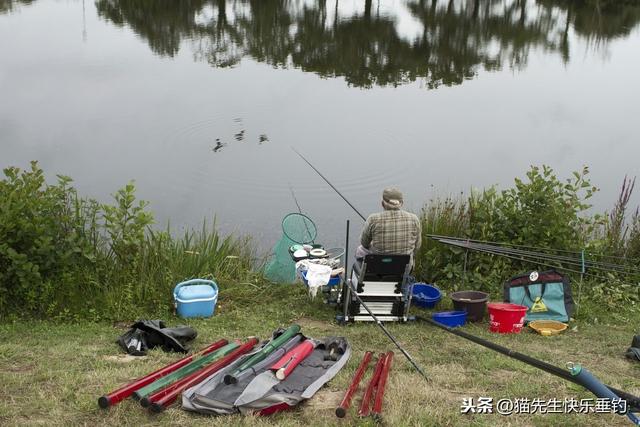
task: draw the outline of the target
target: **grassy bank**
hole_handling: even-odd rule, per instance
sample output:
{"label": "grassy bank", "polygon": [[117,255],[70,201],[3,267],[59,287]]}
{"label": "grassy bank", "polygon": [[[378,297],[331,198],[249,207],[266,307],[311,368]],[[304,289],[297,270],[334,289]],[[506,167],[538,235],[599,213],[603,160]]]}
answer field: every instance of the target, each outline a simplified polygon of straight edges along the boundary
{"label": "grassy bank", "polygon": [[[339,326],[334,321],[335,311],[318,301],[310,301],[301,286],[268,284],[253,268],[251,242],[239,237],[218,235],[214,225],[178,236],[150,228],[153,219],[145,203],[136,201],[132,183],[115,193],[113,204],[101,204],[78,195],[67,178],[61,176],[56,184],[45,184],[42,171],[34,164],[30,171],[7,169],[0,185],[0,198],[5,202],[0,214],[0,425],[368,425],[372,420],[356,420],[353,409],[348,420],[336,421],[333,412],[366,349],[378,352],[395,349],[374,324]],[[212,319],[188,321],[200,333],[193,346],[197,349],[219,338],[268,337],[274,329],[297,321],[308,336],[346,335],[356,353],[343,371],[308,402],[291,412],[266,418],[232,416],[216,418],[197,416],[175,408],[153,417],[129,400],[106,412],[97,408],[97,397],[174,360],[177,356],[153,350],[146,358],[125,357],[113,341],[138,317],[162,318],[172,325],[185,323],[171,314],[171,291],[176,282],[193,277],[215,278],[221,289],[216,315]],[[460,406],[464,397],[523,398],[591,398],[588,391],[429,326],[413,323],[388,326],[433,380],[426,384],[397,351],[385,402],[385,425],[628,425],[623,417],[602,414],[460,415]],[[426,204],[422,214],[424,232],[563,249],[587,248],[592,253],[631,257],[638,255],[640,227],[637,213],[627,219],[627,205],[631,190],[628,184],[609,214],[586,215],[587,201],[594,191],[584,171],[563,183],[547,168],[533,169],[511,189],[474,191],[467,198],[434,200]],[[637,278],[610,276],[604,279],[584,282],[579,315],[565,334],[547,339],[528,332],[506,336],[490,335],[486,323],[465,326],[465,330],[559,366],[573,360],[589,368],[607,384],[640,395],[640,366],[622,357],[637,326],[639,300]],[[439,284],[446,291],[468,286],[489,291],[493,300],[501,300],[500,284],[514,272],[537,267],[474,254],[463,273],[463,254],[426,239],[417,262],[417,277]]]}
{"label": "grassy bank", "polygon": [[[147,357],[132,359],[123,355],[113,340],[126,329],[123,323],[55,323],[39,321],[16,322],[0,326],[0,425],[206,425],[210,426],[251,425],[301,426],[306,425],[374,425],[371,421],[357,419],[353,407],[347,419],[338,421],[333,414],[365,350],[380,352],[395,348],[374,324],[340,326],[333,322],[334,311],[317,300],[310,301],[301,286],[251,285],[223,286],[215,318],[188,322],[200,332],[193,346],[199,348],[221,337],[238,338],[254,335],[266,338],[275,327],[297,322],[302,325],[304,333],[314,337],[337,335],[347,336],[354,349],[354,355],[345,368],[310,400],[293,411],[270,417],[209,417],[188,413],[175,407],[158,416],[149,414],[132,401],[126,401],[107,411],[97,408],[97,397],[174,360],[177,356],[153,350]],[[429,326],[410,324],[388,324],[389,329],[429,375],[431,382],[426,384],[397,350],[385,400],[384,425],[419,426],[442,425],[593,425],[597,426],[628,425],[628,421],[620,416],[596,414],[515,415],[508,417],[497,415],[460,415],[460,406],[464,397],[523,398],[591,398],[588,392],[572,384]],[[612,322],[602,319],[596,325],[576,322],[573,329],[558,337],[544,338],[526,331],[518,335],[501,336],[489,333],[487,323],[465,326],[465,330],[559,366],[571,361],[582,363],[608,384],[638,395],[640,391],[640,364],[628,361],[623,356],[633,333],[635,324]],[[180,323],[179,319],[169,318],[169,324]]]}

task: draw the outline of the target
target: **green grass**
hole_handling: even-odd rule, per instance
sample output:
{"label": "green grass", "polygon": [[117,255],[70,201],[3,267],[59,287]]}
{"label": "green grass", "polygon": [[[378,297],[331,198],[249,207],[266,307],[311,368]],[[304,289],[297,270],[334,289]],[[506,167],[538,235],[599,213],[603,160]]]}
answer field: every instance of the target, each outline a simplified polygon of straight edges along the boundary
{"label": "green grass", "polygon": [[[176,360],[179,356],[153,350],[146,358],[125,358],[114,340],[126,330],[127,323],[57,323],[45,321],[22,321],[0,325],[0,425],[252,425],[314,426],[319,425],[373,425],[373,421],[357,419],[354,407],[345,420],[338,420],[333,412],[352,377],[365,350],[380,352],[396,349],[375,324],[337,325],[334,321],[334,311],[317,299],[311,302],[299,285],[222,284],[216,315],[210,319],[188,321],[200,333],[192,347],[200,348],[219,338],[243,338],[254,334],[265,339],[277,327],[298,321],[306,335],[313,337],[340,335],[348,337],[355,353],[345,368],[310,400],[291,412],[268,417],[211,417],[185,412],[175,406],[160,415],[150,415],[135,402],[128,400],[108,410],[98,409],[97,398],[132,380]],[[384,405],[385,425],[603,425],[629,425],[625,418],[614,415],[522,415],[507,417],[496,415],[460,415],[462,397],[527,398],[591,398],[590,394],[581,388],[514,360],[427,325],[412,323],[387,325],[389,329],[427,372],[432,381],[426,383],[396,350]],[[610,385],[640,396],[640,363],[628,362],[623,355],[634,332],[635,323],[609,325],[601,322],[596,325],[579,322],[577,328],[557,337],[545,338],[526,331],[517,335],[498,335],[488,332],[486,323],[466,326],[465,330],[559,366],[569,361],[581,363]],[[171,326],[183,322],[176,318],[167,318]],[[353,403],[356,408],[361,397],[358,393]]]}

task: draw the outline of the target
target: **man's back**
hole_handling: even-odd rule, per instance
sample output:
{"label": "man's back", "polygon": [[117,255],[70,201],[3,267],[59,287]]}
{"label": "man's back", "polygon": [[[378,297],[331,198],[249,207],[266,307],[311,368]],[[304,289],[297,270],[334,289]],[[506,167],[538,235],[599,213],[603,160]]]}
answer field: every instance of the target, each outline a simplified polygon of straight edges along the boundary
{"label": "man's back", "polygon": [[375,253],[384,254],[412,254],[420,247],[421,241],[421,226],[420,221],[416,215],[402,210],[385,210],[385,211],[373,214],[368,217],[363,230],[361,238],[361,245]]}

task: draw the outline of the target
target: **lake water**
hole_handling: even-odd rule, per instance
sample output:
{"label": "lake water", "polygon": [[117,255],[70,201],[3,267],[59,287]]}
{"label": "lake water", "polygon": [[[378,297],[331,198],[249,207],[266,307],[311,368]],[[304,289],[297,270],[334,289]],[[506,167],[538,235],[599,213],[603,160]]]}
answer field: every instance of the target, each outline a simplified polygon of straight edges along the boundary
{"label": "lake water", "polygon": [[624,175],[638,175],[640,104],[640,2],[611,0],[467,1],[246,1],[100,0],[96,1],[0,0],[0,166],[24,166],[37,159],[50,177],[60,174],[72,176],[82,194],[104,200],[133,178],[140,198],[149,200],[160,226],[170,221],[174,228],[195,227],[215,215],[221,229],[255,235],[263,248],[269,248],[279,236],[280,219],[299,205],[319,226],[319,239],[332,247],[343,243],[346,218],[352,220],[352,239],[357,237],[362,221],[291,149],[299,150],[365,215],[379,209],[381,189],[395,184],[405,192],[406,207],[417,212],[429,198],[492,185],[508,186],[532,164],[549,164],[564,178],[588,164],[593,182],[602,189],[593,202],[599,211],[612,206]]}

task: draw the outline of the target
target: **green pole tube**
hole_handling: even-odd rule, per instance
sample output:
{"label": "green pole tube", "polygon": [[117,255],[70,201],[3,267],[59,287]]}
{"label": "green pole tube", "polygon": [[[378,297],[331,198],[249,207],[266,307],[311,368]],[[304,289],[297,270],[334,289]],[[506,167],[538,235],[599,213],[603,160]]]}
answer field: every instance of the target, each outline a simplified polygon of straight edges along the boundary
{"label": "green pole tube", "polygon": [[251,367],[264,359],[272,352],[284,344],[295,335],[298,334],[301,328],[298,324],[293,324],[279,336],[268,343],[260,350],[246,361],[231,374],[233,376]]}
{"label": "green pole tube", "polygon": [[139,400],[153,393],[198,370],[204,366],[228,354],[239,347],[239,343],[233,342],[209,354],[199,358],[179,369],[163,377],[162,377],[148,385],[137,390],[133,395],[135,399]]}

